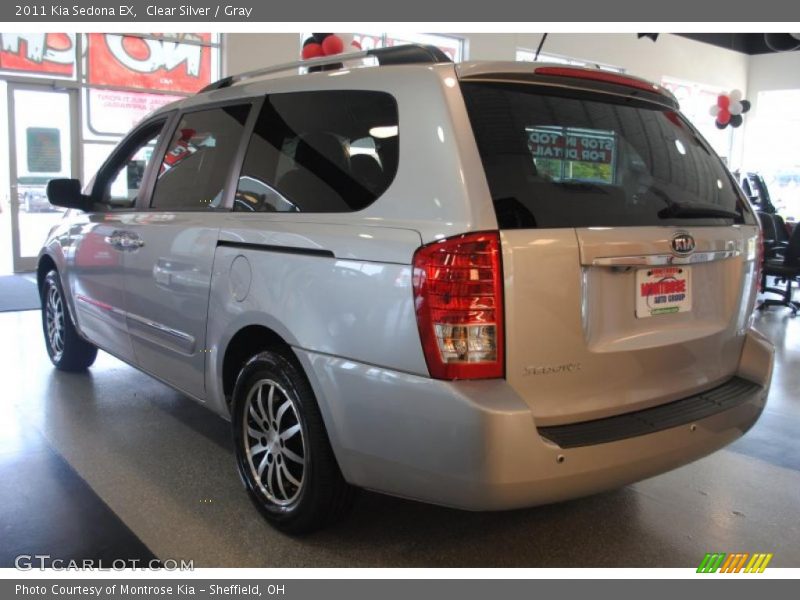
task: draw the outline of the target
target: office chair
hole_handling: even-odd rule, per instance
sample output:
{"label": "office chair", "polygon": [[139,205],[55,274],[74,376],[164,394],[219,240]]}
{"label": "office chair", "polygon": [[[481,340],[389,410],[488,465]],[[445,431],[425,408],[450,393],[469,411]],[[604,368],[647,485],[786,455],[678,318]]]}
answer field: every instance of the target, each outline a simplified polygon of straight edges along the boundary
{"label": "office chair", "polygon": [[792,300],[792,283],[800,281],[800,227],[795,227],[781,258],[771,258],[765,259],[762,272],[764,282],[767,276],[775,277],[785,281],[785,289],[762,286],[762,292],[781,295],[781,299],[764,299],[758,308],[762,310],[770,306],[784,306],[790,308],[794,317],[800,309],[800,302]]}
{"label": "office chair", "polygon": [[[762,211],[757,211],[756,214],[759,221],[762,233],[764,248],[764,253],[766,258],[781,258],[788,244],[787,236],[781,236],[773,214]],[[785,234],[785,226],[783,230]]]}

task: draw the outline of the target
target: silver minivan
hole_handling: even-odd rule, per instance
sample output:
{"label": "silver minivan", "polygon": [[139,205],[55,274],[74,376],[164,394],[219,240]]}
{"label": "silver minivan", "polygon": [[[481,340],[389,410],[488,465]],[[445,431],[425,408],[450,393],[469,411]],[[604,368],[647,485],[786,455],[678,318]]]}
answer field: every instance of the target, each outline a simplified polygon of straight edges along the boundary
{"label": "silver minivan", "polygon": [[288,533],[314,530],[342,515],[358,487],[468,510],[513,509],[572,498],[628,484],[700,458],[738,438],[752,426],[765,406],[773,368],[773,346],[751,328],[761,257],[757,221],[732,176],[663,88],[630,76],[560,65],[494,62],[453,64],[435,47],[404,46],[316,60],[229,77],[150,116],[125,138],[83,190],[75,179],[49,182],[49,200],[69,210],[42,248],[38,270],[46,348],[56,368],[85,370],[100,348],[184,393],[231,421],[238,468],[248,492],[268,520]]}

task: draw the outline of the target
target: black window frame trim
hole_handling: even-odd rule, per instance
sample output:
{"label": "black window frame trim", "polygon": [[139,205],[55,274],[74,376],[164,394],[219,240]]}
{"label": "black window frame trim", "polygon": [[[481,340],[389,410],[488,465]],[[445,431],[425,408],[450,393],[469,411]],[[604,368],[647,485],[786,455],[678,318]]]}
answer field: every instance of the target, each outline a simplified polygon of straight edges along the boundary
{"label": "black window frame trim", "polygon": [[236,189],[234,182],[239,180],[236,174],[241,167],[247,147],[257,116],[264,101],[264,97],[254,96],[255,97],[233,98],[205,103],[177,110],[162,132],[163,138],[158,144],[154,153],[154,157],[159,157],[158,161],[151,159],[151,165],[161,165],[169,145],[182,118],[186,115],[198,112],[239,105],[249,106],[249,112],[243,127],[240,139],[235,153],[228,168],[223,189],[223,201],[219,208],[160,208],[151,206],[153,195],[157,181],[154,169],[147,184],[146,194],[140,194],[135,212],[148,213],[188,213],[209,214],[232,211],[233,201]]}
{"label": "black window frame trim", "polygon": [[117,160],[130,158],[130,151],[140,145],[143,132],[156,124],[161,123],[161,130],[159,134],[159,139],[154,149],[153,156],[157,156],[164,142],[164,132],[173,130],[173,123],[178,110],[173,110],[149,117],[139,124],[125,136],[99,168],[92,184],[91,196],[93,204],[92,212],[136,212],[144,197],[149,197],[154,162],[151,157],[142,179],[142,184],[135,203],[129,207],[114,207],[102,201],[101,190],[109,183],[108,178],[112,172],[116,172]]}

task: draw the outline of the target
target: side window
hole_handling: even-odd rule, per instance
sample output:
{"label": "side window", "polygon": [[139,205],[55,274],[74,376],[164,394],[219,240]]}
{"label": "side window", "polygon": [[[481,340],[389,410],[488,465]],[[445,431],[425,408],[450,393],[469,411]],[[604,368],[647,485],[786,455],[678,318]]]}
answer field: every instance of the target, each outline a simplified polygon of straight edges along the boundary
{"label": "side window", "polygon": [[397,172],[399,140],[397,105],[393,97],[383,92],[348,90],[323,91],[276,94],[267,97],[257,121],[249,144],[238,185],[234,205],[234,211],[257,212],[348,212],[361,210],[373,202],[389,187]]}
{"label": "side window", "polygon": [[152,208],[171,210],[204,210],[220,208],[223,201],[223,194],[231,163],[236,153],[250,108],[250,104],[229,106],[193,112],[183,115],[169,145],[160,167],[151,203]]}
{"label": "side window", "polygon": [[99,202],[105,204],[112,209],[129,209],[135,207],[143,182],[144,174],[150,161],[160,134],[166,121],[158,121],[144,127],[125,142],[126,147],[123,153],[113,158],[106,164],[98,177],[98,185],[102,186],[99,191],[95,190],[95,195]]}

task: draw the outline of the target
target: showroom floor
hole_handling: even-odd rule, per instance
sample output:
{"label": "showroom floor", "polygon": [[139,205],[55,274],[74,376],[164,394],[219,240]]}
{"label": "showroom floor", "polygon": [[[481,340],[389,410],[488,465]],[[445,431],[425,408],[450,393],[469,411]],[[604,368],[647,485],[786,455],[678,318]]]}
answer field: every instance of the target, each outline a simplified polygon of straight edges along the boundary
{"label": "showroom floor", "polygon": [[0,402],[0,566],[12,566],[15,554],[49,554],[66,558],[193,559],[196,566],[696,566],[707,551],[774,552],[773,566],[800,565],[800,369],[800,318],[791,319],[787,310],[778,308],[759,316],[757,326],[778,345],[777,369],[766,412],[752,431],[729,448],[676,471],[613,492],[556,505],[505,513],[467,513],[364,493],[346,522],[318,534],[294,540],[271,529],[249,503],[235,471],[227,423],[179,394],[103,353],[87,375],[56,373],[47,360],[36,311],[0,314],[0,369],[4,390]]}

